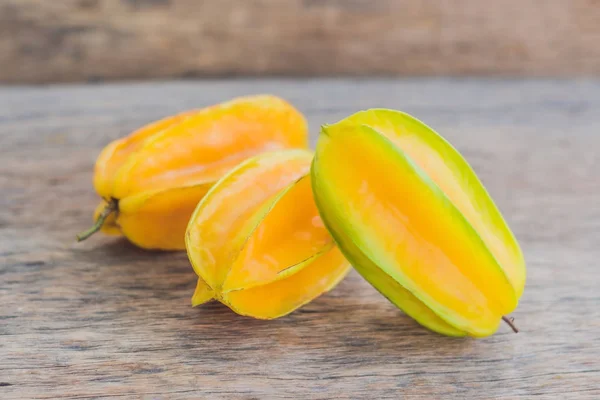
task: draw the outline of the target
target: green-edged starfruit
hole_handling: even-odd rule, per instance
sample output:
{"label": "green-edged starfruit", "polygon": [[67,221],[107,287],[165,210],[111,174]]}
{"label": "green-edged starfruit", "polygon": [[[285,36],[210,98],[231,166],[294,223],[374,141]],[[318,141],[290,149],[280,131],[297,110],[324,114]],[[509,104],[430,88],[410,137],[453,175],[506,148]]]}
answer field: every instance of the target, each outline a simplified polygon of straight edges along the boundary
{"label": "green-edged starfruit", "polygon": [[311,172],[314,197],[322,219],[345,256],[360,274],[393,303],[425,327],[444,335],[484,337],[495,333],[502,318],[513,327],[512,322],[506,315],[515,309],[525,285],[525,262],[517,241],[487,191],[465,159],[443,138],[425,124],[405,113],[383,109],[372,109],[357,113],[335,124],[322,127]]}

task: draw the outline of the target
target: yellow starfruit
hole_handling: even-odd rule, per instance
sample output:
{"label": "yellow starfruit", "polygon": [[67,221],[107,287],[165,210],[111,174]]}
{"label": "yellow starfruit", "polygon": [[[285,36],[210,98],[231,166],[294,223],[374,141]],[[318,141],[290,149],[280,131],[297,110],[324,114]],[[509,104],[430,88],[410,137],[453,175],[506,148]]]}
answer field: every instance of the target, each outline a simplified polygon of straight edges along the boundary
{"label": "yellow starfruit", "polygon": [[373,109],[357,113],[335,124],[322,127],[312,167],[313,190],[320,215],[346,257],[360,274],[394,304],[425,327],[444,335],[484,337],[495,333],[502,318],[516,331],[511,319],[505,316],[515,309],[525,286],[525,263],[519,245],[495,204],[468,163],[446,140],[420,121],[402,112],[383,109]]}
{"label": "yellow starfruit", "polygon": [[313,153],[306,150],[283,150],[263,153],[244,162],[232,170],[214,185],[198,205],[191,218],[186,233],[186,246],[189,259],[199,279],[191,303],[196,306],[215,298],[237,313],[261,319],[271,319],[286,315],[334,287],[346,274],[350,266],[334,243],[320,217],[313,198],[309,171]]}
{"label": "yellow starfruit", "polygon": [[95,165],[94,186],[99,196],[103,198],[94,215],[95,226],[77,237],[81,241],[100,229],[107,234],[125,235],[132,243],[144,248],[172,250],[185,248],[184,235],[189,218],[199,201],[216,181],[232,168],[245,159],[268,150],[295,148],[306,148],[308,144],[307,124],[301,113],[283,99],[269,95],[259,95],[238,98],[217,105],[172,116],[145,126],[126,137],[110,143],[100,154]]}

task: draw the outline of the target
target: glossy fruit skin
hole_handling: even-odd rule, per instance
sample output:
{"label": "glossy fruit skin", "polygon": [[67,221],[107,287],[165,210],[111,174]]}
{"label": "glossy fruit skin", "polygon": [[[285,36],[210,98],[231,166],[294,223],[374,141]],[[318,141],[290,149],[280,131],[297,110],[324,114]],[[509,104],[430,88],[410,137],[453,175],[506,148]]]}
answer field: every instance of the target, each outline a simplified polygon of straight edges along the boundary
{"label": "glossy fruit skin", "polygon": [[446,141],[429,127],[407,114],[392,110],[374,109],[357,113],[333,125],[322,127],[311,172],[315,199],[322,218],[343,253],[360,274],[393,303],[425,327],[444,335],[481,337],[493,334],[497,329],[502,317],[515,309],[525,284],[525,262],[517,241],[484,187],[463,157]]}
{"label": "glossy fruit skin", "polygon": [[261,319],[278,318],[291,312],[329,290],[344,278],[350,266],[336,246],[321,220],[313,198],[309,174],[312,153],[305,150],[283,150],[263,153],[240,164],[216,183],[198,205],[191,218],[186,233],[186,247],[190,261],[198,277],[197,287],[191,302],[195,306],[215,298],[239,314]]}
{"label": "glossy fruit skin", "polygon": [[219,178],[240,162],[261,152],[279,149],[304,148],[308,147],[308,135],[306,122],[302,114],[284,100],[270,95],[258,95],[238,98],[203,109],[190,111],[166,118],[143,127],[127,137],[115,141],[106,146],[99,156],[95,165],[94,186],[99,196],[103,198],[94,215],[95,221],[109,202],[118,202],[118,211],[109,216],[101,229],[106,234],[123,235],[139,247],[150,249],[180,250],[185,248],[184,233],[190,217],[197,204]]}

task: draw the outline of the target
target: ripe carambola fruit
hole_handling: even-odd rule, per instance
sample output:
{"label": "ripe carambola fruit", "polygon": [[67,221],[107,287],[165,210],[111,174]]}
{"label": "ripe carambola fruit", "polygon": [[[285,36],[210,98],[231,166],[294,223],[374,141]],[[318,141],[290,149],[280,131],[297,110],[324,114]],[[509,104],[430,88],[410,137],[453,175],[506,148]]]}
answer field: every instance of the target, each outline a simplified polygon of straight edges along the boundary
{"label": "ripe carambola fruit", "polygon": [[320,214],[342,251],[358,272],[393,303],[425,327],[445,335],[482,337],[495,333],[502,318],[514,328],[511,320],[504,316],[515,309],[525,285],[525,264],[519,245],[486,190],[464,158],[444,139],[421,122],[406,114],[391,110],[375,109],[357,113],[335,124],[323,127],[317,145],[312,168],[313,189]]}
{"label": "ripe carambola fruit", "polygon": [[197,287],[191,302],[195,307],[214,298],[231,308],[236,313],[262,319],[273,319],[287,314],[332,288],[345,276],[350,266],[336,246],[321,220],[313,198],[309,172],[313,153],[305,150],[285,150],[265,153],[245,161],[218,181],[198,205],[191,218],[186,233],[186,245],[189,258],[198,277]]}
{"label": "ripe carambola fruit", "polygon": [[302,114],[282,99],[267,95],[236,98],[227,102],[199,110],[182,113],[145,126],[127,137],[110,143],[101,153],[97,160],[95,168],[94,185],[97,192],[104,200],[97,208],[94,217],[96,225],[78,237],[81,241],[99,229],[108,234],[122,234],[139,247],[170,250],[185,248],[184,235],[189,218],[199,201],[216,181],[232,168],[245,159],[268,150],[292,148],[306,148],[308,144],[307,125]]}

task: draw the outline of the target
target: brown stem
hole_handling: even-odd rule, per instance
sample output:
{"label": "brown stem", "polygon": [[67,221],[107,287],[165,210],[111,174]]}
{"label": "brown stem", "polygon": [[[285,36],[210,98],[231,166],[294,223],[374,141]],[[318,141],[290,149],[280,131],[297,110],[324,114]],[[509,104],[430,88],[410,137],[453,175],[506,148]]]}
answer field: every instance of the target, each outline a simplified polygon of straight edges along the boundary
{"label": "brown stem", "polygon": [[514,318],[510,317],[502,316],[502,320],[511,327],[512,330],[516,333],[520,332],[519,331],[518,329],[514,324]]}
{"label": "brown stem", "polygon": [[104,223],[107,217],[112,213],[118,211],[118,201],[115,199],[111,199],[99,215],[94,225],[86,231],[82,232],[76,236],[78,242],[85,240],[100,230]]}

